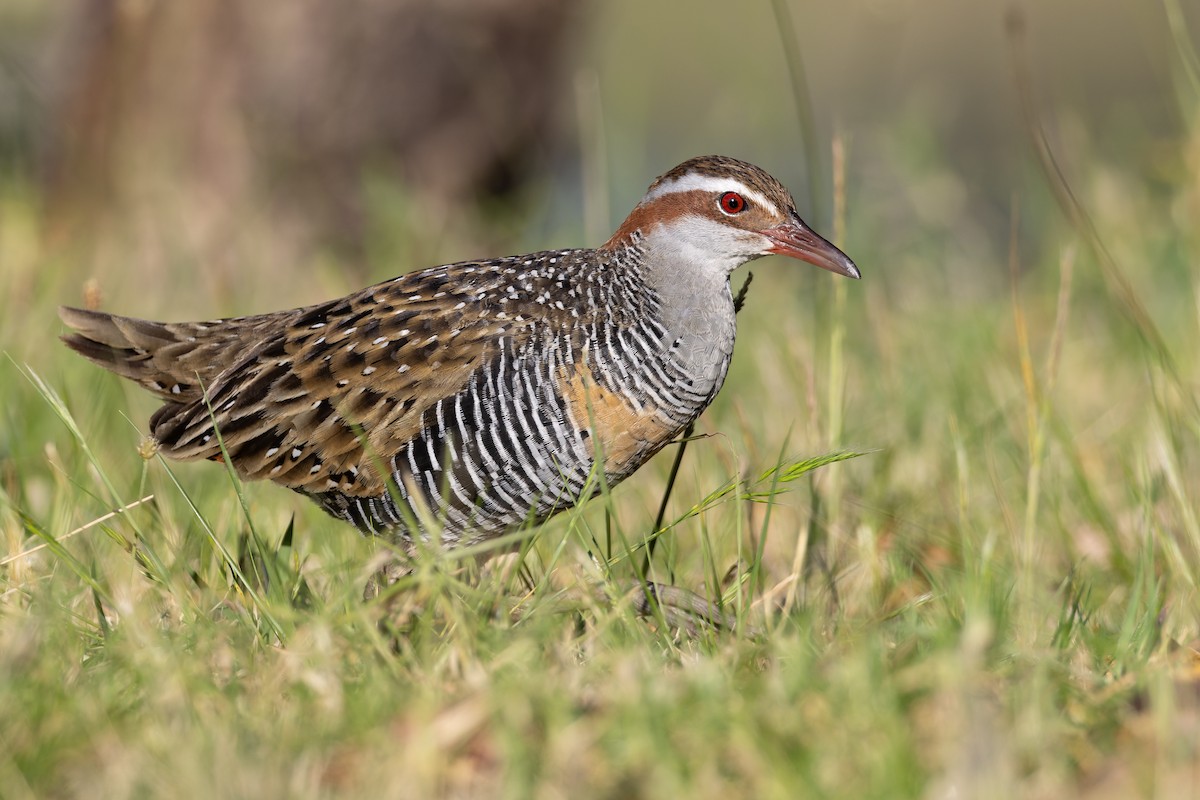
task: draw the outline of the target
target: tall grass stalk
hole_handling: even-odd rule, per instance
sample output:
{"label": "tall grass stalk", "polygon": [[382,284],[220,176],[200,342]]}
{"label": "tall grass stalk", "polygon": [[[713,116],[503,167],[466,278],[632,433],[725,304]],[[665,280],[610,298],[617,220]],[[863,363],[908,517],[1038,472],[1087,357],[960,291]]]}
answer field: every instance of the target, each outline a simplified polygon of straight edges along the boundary
{"label": "tall grass stalk", "polygon": [[[129,503],[125,501],[106,471],[103,461],[94,452],[69,409],[57,392],[28,366],[22,370],[28,380],[35,386],[38,393],[65,427],[92,467],[109,497],[112,504],[120,508],[128,507]],[[134,541],[130,541],[114,530],[108,529],[111,535],[117,539],[125,550],[134,554],[142,565],[151,572],[155,579],[164,584],[168,584],[168,570],[161,558],[157,555],[156,550],[140,528],[136,515],[125,515],[124,519],[134,531]]]}
{"label": "tall grass stalk", "polygon": [[1060,210],[1099,265],[1106,289],[1118,308],[1147,347],[1149,353],[1174,384],[1181,389],[1194,409],[1200,409],[1193,393],[1187,391],[1177,364],[1165,338],[1128,278],[1124,269],[1111,254],[1086,208],[1079,200],[1056,155],[1045,129],[1035,111],[1035,90],[1024,42],[1024,19],[1018,11],[1012,11],[1009,18],[1009,35],[1015,79],[1025,127],[1044,178]]}
{"label": "tall grass stalk", "polygon": [[[850,280],[833,280],[833,306],[829,320],[829,359],[827,385],[827,399],[828,427],[826,447],[831,450],[843,447],[845,395],[847,376],[844,349],[845,345],[847,292]],[[831,145],[831,157],[833,172],[833,242],[840,248],[845,248],[846,228],[846,150],[844,136],[835,133]],[[824,479],[828,505],[826,513],[831,531],[844,534],[841,523],[842,482],[839,469],[827,471]]]}
{"label": "tall grass stalk", "polygon": [[1190,38],[1184,13],[1179,0],[1163,0],[1163,6],[1166,14],[1168,25],[1182,71],[1195,99],[1200,100],[1200,56]]}
{"label": "tall grass stalk", "polygon": [[1020,549],[1021,575],[1021,595],[1026,609],[1035,609],[1041,604],[1034,594],[1037,571],[1039,542],[1044,531],[1039,527],[1039,507],[1042,491],[1042,476],[1046,452],[1048,420],[1052,412],[1052,401],[1069,314],[1071,283],[1075,251],[1069,247],[1060,259],[1060,280],[1055,315],[1042,378],[1040,383],[1034,365],[1027,323],[1021,300],[1020,273],[1018,258],[1018,214],[1014,205],[1010,242],[1010,265],[1011,297],[1021,376],[1025,399],[1028,464],[1026,479],[1022,545]]}
{"label": "tall grass stalk", "polygon": [[[55,538],[55,542],[59,543],[111,520],[133,509],[154,499],[155,495],[151,494],[96,518],[64,534]],[[19,552],[0,558],[0,567],[31,556],[38,552],[51,546],[50,543],[44,543]]]}

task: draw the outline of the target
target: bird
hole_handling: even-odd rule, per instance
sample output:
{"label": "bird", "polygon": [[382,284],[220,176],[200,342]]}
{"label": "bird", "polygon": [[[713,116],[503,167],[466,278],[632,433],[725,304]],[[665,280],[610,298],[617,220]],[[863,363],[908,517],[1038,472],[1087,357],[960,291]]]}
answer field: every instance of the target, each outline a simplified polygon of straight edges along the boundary
{"label": "bird", "polygon": [[720,390],[731,365],[736,329],[730,274],[740,265],[776,253],[858,280],[860,271],[848,256],[805,224],[784,184],[754,164],[724,156],[701,156],[685,161],[656,179],[611,237],[595,249],[566,249],[444,265],[408,273],[334,300],[289,310],[201,322],[158,322],[70,307],[60,308],[65,344],[80,355],[155,394],[162,404],[148,422],[159,452],[172,459],[226,462],[245,480],[267,479],[305,495],[334,517],[405,546],[432,539],[450,547],[475,544],[547,518],[625,479],[694,423]]}

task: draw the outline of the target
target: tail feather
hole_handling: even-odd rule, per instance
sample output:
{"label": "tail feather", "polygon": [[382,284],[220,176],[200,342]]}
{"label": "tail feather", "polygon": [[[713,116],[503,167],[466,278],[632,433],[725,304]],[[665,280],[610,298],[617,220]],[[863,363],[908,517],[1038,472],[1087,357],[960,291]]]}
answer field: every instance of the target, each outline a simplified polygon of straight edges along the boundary
{"label": "tail feather", "polygon": [[237,345],[241,326],[226,321],[220,326],[202,323],[163,323],[62,306],[59,310],[60,319],[74,331],[61,337],[66,345],[89,360],[141,386],[167,401],[186,403],[201,397],[203,386],[211,382],[242,349]]}

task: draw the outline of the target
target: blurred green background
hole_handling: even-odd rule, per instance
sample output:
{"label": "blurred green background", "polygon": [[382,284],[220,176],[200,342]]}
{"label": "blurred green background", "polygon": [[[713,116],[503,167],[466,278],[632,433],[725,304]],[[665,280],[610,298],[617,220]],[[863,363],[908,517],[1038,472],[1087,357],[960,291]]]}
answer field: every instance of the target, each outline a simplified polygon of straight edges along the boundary
{"label": "blurred green background", "polygon": [[[182,312],[165,289],[183,284],[219,294],[219,312],[240,311],[258,287],[284,288],[283,303],[313,297],[307,286],[317,260],[330,253],[356,283],[437,261],[598,240],[622,217],[651,178],[691,155],[721,151],[760,163],[795,189],[812,222],[829,226],[829,141],[835,130],[846,140],[850,243],[879,243],[890,262],[932,237],[944,238],[944,249],[903,270],[908,283],[950,266],[958,290],[996,290],[994,265],[1006,259],[1014,195],[1028,205],[1024,225],[1039,227],[1048,209],[1038,206],[1026,130],[1013,80],[1015,62],[1025,58],[1062,167],[1077,173],[1096,162],[1140,175],[1149,194],[1182,179],[1176,143],[1190,124],[1177,95],[1187,90],[1167,8],[1178,14],[1177,33],[1195,29],[1200,5],[1112,0],[1059,0],[1022,6],[996,0],[808,3],[558,3],[541,0],[470,2],[298,2],[281,9],[252,3],[70,2],[6,1],[0,5],[0,158],[7,184],[38,188],[50,241],[71,249],[62,266],[114,293],[127,279],[159,299],[143,313]],[[809,108],[797,108],[797,77],[784,56],[785,41],[801,53]],[[1004,19],[1022,15],[1028,40],[1015,57]],[[374,259],[374,236],[401,249]],[[780,31],[783,7],[795,31]],[[810,131],[797,121],[811,110]]]}

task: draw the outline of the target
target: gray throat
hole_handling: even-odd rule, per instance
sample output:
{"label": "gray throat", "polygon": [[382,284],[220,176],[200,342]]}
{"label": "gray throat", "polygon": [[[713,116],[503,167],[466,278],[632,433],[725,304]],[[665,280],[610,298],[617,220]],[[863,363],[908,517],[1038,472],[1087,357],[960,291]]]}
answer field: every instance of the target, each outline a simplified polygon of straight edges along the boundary
{"label": "gray throat", "polygon": [[717,274],[686,265],[679,269],[658,269],[648,279],[660,298],[660,320],[667,332],[665,346],[671,349],[670,359],[693,381],[693,390],[711,396],[719,390],[727,372],[733,349],[736,331],[734,308],[728,274]]}

